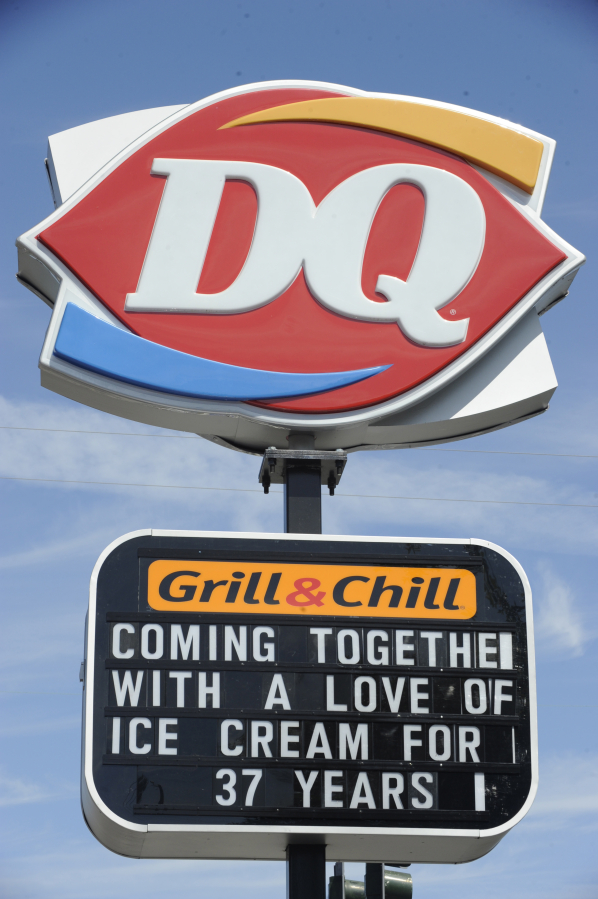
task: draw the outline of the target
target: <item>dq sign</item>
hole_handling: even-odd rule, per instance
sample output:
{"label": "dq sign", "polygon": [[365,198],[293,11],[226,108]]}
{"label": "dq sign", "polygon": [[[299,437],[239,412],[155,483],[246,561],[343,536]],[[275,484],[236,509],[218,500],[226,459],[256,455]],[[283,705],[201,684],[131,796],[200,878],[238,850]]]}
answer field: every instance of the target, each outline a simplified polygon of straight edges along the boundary
{"label": "dq sign", "polygon": [[[40,363],[47,387],[117,414],[200,433],[249,449],[278,444],[290,429],[326,430],[333,447],[424,442],[488,429],[542,410],[556,385],[536,315],[563,295],[584,258],[543,225],[539,217],[555,142],[502,120],[447,105],[311,83],[279,82],[231,90],[186,107],[120,116],[50,138],[49,171],[60,205],[54,214],[20,239],[20,278],[54,304],[55,311]],[[513,378],[520,393],[495,380],[523,353],[526,373]],[[433,414],[406,412],[441,392],[445,405]],[[62,196],[68,173],[88,157],[91,169]],[[80,143],[95,127],[93,151]],[[492,382],[494,400],[478,399]]]}

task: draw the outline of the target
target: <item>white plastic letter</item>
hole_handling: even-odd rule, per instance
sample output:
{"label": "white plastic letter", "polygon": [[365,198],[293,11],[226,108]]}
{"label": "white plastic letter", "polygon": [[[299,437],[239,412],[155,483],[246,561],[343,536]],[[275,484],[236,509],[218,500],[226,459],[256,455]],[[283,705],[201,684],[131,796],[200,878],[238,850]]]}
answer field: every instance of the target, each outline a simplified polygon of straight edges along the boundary
{"label": "white plastic letter", "polygon": [[502,704],[505,702],[513,702],[513,694],[505,691],[505,687],[512,688],[513,686],[513,680],[496,679],[494,683],[494,714],[499,715],[503,714],[502,709]]}
{"label": "white plastic letter", "polygon": [[317,662],[320,664],[326,664],[325,641],[326,635],[331,635],[333,632],[332,628],[325,628],[315,627],[310,629],[310,634],[315,635],[317,639]]}
{"label": "white plastic letter", "polygon": [[217,803],[222,806],[231,806],[236,800],[236,792],[235,787],[237,776],[235,772],[231,769],[220,769],[215,776],[217,780],[224,780],[224,778],[229,778],[222,784],[222,789],[226,796],[220,794],[215,796]]}
{"label": "white plastic letter", "polygon": [[[445,725],[435,725],[430,728],[429,735],[429,750],[430,758],[436,761],[445,761],[451,758],[451,731],[449,727]],[[438,738],[441,733],[443,737],[443,749],[441,753],[438,749]]]}
{"label": "white plastic letter", "polygon": [[176,680],[176,703],[177,707],[181,708],[185,707],[185,679],[192,679],[192,672],[171,671],[169,674],[169,678]]}
{"label": "white plastic letter", "polygon": [[128,623],[118,623],[114,625],[113,632],[112,653],[115,658],[122,659],[127,659],[132,658],[134,654],[134,650],[130,648],[125,651],[121,651],[121,634],[124,632],[131,634],[135,634],[135,629],[133,625]]}
{"label": "white plastic letter", "polygon": [[196,661],[199,660],[199,637],[200,629],[199,625],[190,625],[188,629],[186,640],[183,636],[182,625],[173,624],[171,627],[171,659],[176,660],[178,656],[178,650],[180,647],[181,659],[188,660],[190,652],[192,660]]}
{"label": "white plastic letter", "polygon": [[251,776],[252,780],[247,790],[245,801],[245,806],[252,806],[257,787],[262,778],[263,773],[261,769],[242,769],[242,776]]}
{"label": "white plastic letter", "polygon": [[428,665],[431,667],[436,667],[437,665],[436,640],[442,639],[443,633],[434,631],[426,632],[424,631],[420,633],[420,637],[428,642]]}
{"label": "white plastic letter", "polygon": [[273,739],[273,726],[272,722],[266,721],[251,721],[251,757],[259,757],[261,748],[265,757],[272,758],[272,753],[270,745]]}
{"label": "white plastic letter", "polygon": [[391,807],[390,800],[391,796],[397,809],[403,809],[403,805],[400,796],[404,789],[404,776],[400,773],[382,772],[382,795],[383,797],[382,806],[385,810]]}
{"label": "white plastic letter", "polygon": [[500,655],[500,665],[501,669],[513,669],[513,635],[509,633],[500,633],[499,637]]}
{"label": "white plastic letter", "polygon": [[207,708],[207,698],[210,694],[212,698],[212,708],[220,708],[220,672],[212,672],[212,686],[207,686],[207,672],[198,672],[198,708]]}
{"label": "white plastic letter", "polygon": [[[497,659],[498,653],[498,646],[496,646],[496,641],[497,637],[496,633],[479,633],[478,638],[478,645],[479,649],[478,658],[478,667],[483,668],[498,668],[498,663]],[[491,640],[495,645],[488,645]]]}
{"label": "white plastic letter", "polygon": [[428,687],[428,678],[410,678],[410,709],[412,714],[429,714],[430,710],[428,705],[421,705],[422,702],[429,701],[429,692],[420,690],[420,687]]}
{"label": "white plastic letter", "polygon": [[467,754],[469,753],[471,762],[479,763],[480,759],[476,749],[480,746],[481,738],[480,729],[477,727],[467,727],[461,726],[458,728],[459,734],[459,762],[468,762]]}
{"label": "white plastic letter", "polygon": [[113,724],[112,731],[112,737],[111,750],[113,754],[120,754],[121,717],[116,717],[112,719]]}
{"label": "white plastic letter", "polygon": [[406,657],[405,653],[415,653],[415,647],[413,643],[406,642],[406,638],[412,638],[414,635],[414,631],[410,630],[396,630],[396,665],[404,666],[405,665],[415,665],[415,659]]}
{"label": "white plastic letter", "polygon": [[122,685],[119,681],[119,674],[117,670],[113,670],[112,674],[117,706],[124,706],[126,701],[127,693],[129,697],[130,705],[134,707],[138,705],[143,679],[143,671],[138,671],[135,684],[133,683],[131,671],[125,671],[123,676]]}
{"label": "white plastic letter", "polygon": [[175,733],[169,732],[168,729],[171,726],[176,726],[179,720],[175,718],[160,718],[158,722],[159,726],[158,741],[158,754],[163,755],[177,755],[177,748],[169,746],[168,744],[177,740],[179,736]]}
{"label": "white plastic letter", "polygon": [[[360,655],[359,636],[356,630],[348,629],[343,629],[338,631],[337,638],[337,643],[338,659],[341,664],[358,664],[360,660]],[[347,655],[347,639],[351,647],[350,655]]]}
{"label": "white plastic letter", "polygon": [[279,705],[285,710],[291,710],[291,707],[282,674],[275,674],[272,679],[268,694],[264,708],[268,710],[272,709],[275,705]]}
{"label": "white plastic letter", "polygon": [[399,713],[400,704],[405,683],[406,677],[397,677],[396,687],[394,693],[393,693],[389,677],[383,677],[382,682],[391,713],[395,714]]}
{"label": "white plastic letter", "polygon": [[303,792],[303,807],[309,809],[310,805],[311,790],[319,773],[316,769],[310,772],[308,778],[306,778],[302,771],[297,771],[296,769],[295,773]]}
{"label": "white plastic letter", "polygon": [[[377,701],[377,693],[376,682],[374,678],[369,676],[363,676],[356,678],[354,684],[354,701],[355,709],[360,712],[372,712],[376,709]],[[363,688],[366,687],[367,693],[367,700],[363,703]]]}
{"label": "white plastic letter", "polygon": [[462,656],[463,668],[471,668],[471,659],[470,636],[468,633],[462,633],[462,642],[460,647],[457,642],[458,633],[451,632],[449,635],[449,645],[450,667],[459,667],[459,656]]}
{"label": "white plastic letter", "polygon": [[275,659],[275,646],[273,642],[264,642],[262,646],[262,637],[268,637],[272,641],[274,638],[274,632],[273,628],[266,626],[253,628],[253,656],[255,661],[260,662],[273,662]]}
{"label": "white plastic letter", "polygon": [[313,758],[317,755],[321,755],[328,759],[332,759],[332,755],[324,724],[318,721],[315,725],[306,755],[308,759]]}
{"label": "white plastic letter", "polygon": [[368,808],[376,808],[375,803],[368,776],[364,771],[358,774],[350,804],[350,808],[357,808],[362,804],[367,805]]}
{"label": "white plastic letter", "polygon": [[233,648],[239,661],[247,661],[247,625],[239,625],[239,635],[237,636],[234,626],[226,625],[224,628],[224,657],[225,661],[233,661]]}
{"label": "white plastic letter", "polygon": [[[464,681],[464,700],[466,709],[469,714],[481,715],[486,713],[488,706],[486,684],[484,680],[477,678],[471,678]],[[473,687],[477,687],[478,691],[478,696],[474,697]]]}
{"label": "white plastic letter", "polygon": [[300,728],[300,722],[296,721],[283,721],[280,722],[280,756],[283,758],[294,758],[299,757],[299,750],[289,748],[291,743],[299,743],[300,739],[299,735],[291,734],[290,731]]}
{"label": "white plastic letter", "polygon": [[412,749],[415,747],[421,747],[423,743],[422,739],[418,739],[413,735],[422,733],[422,729],[421,725],[404,725],[404,760],[408,761],[412,761]]}
{"label": "white plastic letter", "polygon": [[342,800],[337,800],[333,798],[334,794],[337,793],[342,792],[343,788],[342,784],[335,784],[334,781],[343,776],[343,771],[324,771],[324,807],[328,808],[335,807],[342,807],[343,805]]}
{"label": "white plastic letter", "polygon": [[[150,660],[160,659],[163,656],[164,634],[162,626],[157,624],[147,624],[143,626],[141,633],[141,653],[144,658]],[[152,653],[149,648],[149,635],[153,632],[155,635],[155,648]]]}
{"label": "white plastic letter", "polygon": [[360,757],[363,761],[368,759],[368,728],[367,724],[357,724],[354,737],[351,731],[351,725],[347,723],[339,723],[339,759],[343,760],[347,758],[347,749],[351,759],[356,760],[361,747],[361,753]]}
{"label": "white plastic letter", "polygon": [[434,799],[432,793],[422,784],[422,780],[429,784],[433,783],[434,779],[432,773],[414,773],[411,777],[412,787],[424,798],[412,797],[412,806],[419,809],[432,808]]}
{"label": "white plastic letter", "polygon": [[337,703],[335,699],[335,692],[334,675],[326,675],[326,694],[327,702],[326,707],[327,711],[347,711],[348,709],[347,705],[342,703]]}
{"label": "white plastic letter", "polygon": [[[314,216],[314,203],[305,185],[291,173],[275,167],[252,162],[184,159],[153,159],[152,175],[168,176],[136,292],[126,296],[126,311],[209,313],[238,313],[250,311],[273,301],[289,287],[301,267],[308,229]],[[252,244],[243,268],[233,283],[224,290],[213,294],[198,294],[197,289],[226,180],[246,181],[255,189],[258,200],[258,213]]]}
{"label": "white plastic letter", "polygon": [[[367,660],[370,665],[389,665],[389,647],[380,644],[388,643],[388,632],[381,630],[368,630],[366,642],[367,650]],[[377,644],[375,641],[381,641]]]}
{"label": "white plastic letter", "polygon": [[221,744],[220,748],[223,755],[230,756],[237,756],[243,753],[243,745],[238,745],[231,748],[229,741],[231,727],[238,731],[243,731],[243,726],[242,722],[236,719],[225,719],[221,725]]}
{"label": "white plastic letter", "polygon": [[[466,339],[469,319],[446,320],[437,313],[460,293],[475,272],[484,246],[485,234],[485,215],[483,205],[476,191],[462,179],[444,170],[428,166],[401,163],[373,167],[357,173],[339,184],[319,205],[306,262],[306,275],[310,289],[322,304],[342,315],[365,321],[396,321],[406,336],[416,343],[430,347],[453,346]],[[390,189],[399,183],[411,183],[421,190],[425,199],[425,216],[418,250],[407,281],[381,273],[377,280],[376,291],[384,295],[389,302],[379,303],[366,297],[361,286],[363,261],[370,229],[380,204]]]}
{"label": "white plastic letter", "polygon": [[138,745],[137,738],[138,729],[140,726],[147,729],[151,729],[152,725],[150,720],[146,718],[132,718],[129,724],[129,749],[132,754],[147,754],[151,748],[151,743],[146,743],[141,746]]}

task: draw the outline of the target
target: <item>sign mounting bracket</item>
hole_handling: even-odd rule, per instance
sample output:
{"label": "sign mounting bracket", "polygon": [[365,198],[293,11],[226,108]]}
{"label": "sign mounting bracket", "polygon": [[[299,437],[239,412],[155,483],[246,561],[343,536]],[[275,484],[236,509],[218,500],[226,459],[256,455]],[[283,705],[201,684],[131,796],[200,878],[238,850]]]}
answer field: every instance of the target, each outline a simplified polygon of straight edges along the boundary
{"label": "sign mounting bracket", "polygon": [[347,462],[347,454],[342,448],[332,451],[318,450],[314,448],[315,438],[313,434],[296,434],[290,433],[289,438],[290,449],[267,448],[264,453],[258,479],[267,495],[272,483],[284,484],[285,532],[321,534],[321,486],[326,484],[332,497],[338,485]]}

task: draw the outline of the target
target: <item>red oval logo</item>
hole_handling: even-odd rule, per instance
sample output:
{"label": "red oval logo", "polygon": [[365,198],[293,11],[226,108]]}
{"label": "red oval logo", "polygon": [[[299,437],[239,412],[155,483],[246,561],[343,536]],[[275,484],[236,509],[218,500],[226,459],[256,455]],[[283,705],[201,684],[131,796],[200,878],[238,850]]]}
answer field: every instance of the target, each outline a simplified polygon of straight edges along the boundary
{"label": "red oval logo", "polygon": [[350,384],[290,399],[253,401],[260,406],[297,413],[339,412],[376,405],[420,385],[466,352],[567,256],[553,243],[466,159],[438,147],[362,124],[315,120],[262,120],[225,128],[239,118],[304,101],[320,101],[340,96],[330,91],[300,89],[256,90],[216,101],[185,116],[140,147],[38,237],[133,334],[181,353],[244,368],[277,373],[326,373],[376,369],[377,373]]}

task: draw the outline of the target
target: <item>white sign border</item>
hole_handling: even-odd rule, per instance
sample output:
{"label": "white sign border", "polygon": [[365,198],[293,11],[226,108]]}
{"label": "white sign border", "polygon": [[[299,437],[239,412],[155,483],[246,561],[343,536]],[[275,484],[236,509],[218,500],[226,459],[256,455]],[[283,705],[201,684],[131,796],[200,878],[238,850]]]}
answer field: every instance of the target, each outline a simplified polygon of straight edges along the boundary
{"label": "white sign border", "polygon": [[[267,852],[272,843],[300,842],[301,835],[314,842],[326,842],[332,852],[331,837],[334,844],[334,860],[354,861],[357,853],[361,861],[389,861],[390,857],[380,838],[398,838],[399,860],[407,862],[450,863],[451,859],[430,857],[423,844],[429,843],[433,855],[451,853],[451,843],[456,847],[452,863],[472,861],[488,853],[530,810],[538,790],[538,746],[535,654],[531,587],[523,567],[510,553],[494,543],[476,538],[378,537],[371,536],[295,534],[142,529],[120,536],[100,554],[91,576],[86,634],[82,743],[81,797],[84,816],[94,835],[107,847],[120,854],[132,857],[241,858],[284,859],[284,854]],[[95,636],[97,581],[103,563],[114,550],[127,541],[143,536],[156,537],[324,541],[331,542],[458,544],[483,546],[500,554],[515,568],[524,585],[528,661],[531,765],[532,779],[529,794],[520,811],[506,823],[496,828],[462,830],[442,828],[375,828],[299,826],[153,824],[141,825],[123,819],[110,810],[100,797],[93,778],[93,712],[95,677]],[[221,844],[229,842],[232,851],[214,855],[214,846],[205,845],[206,855],[199,851],[200,835],[219,836]],[[251,836],[249,854],[243,851],[242,835]],[[265,854],[255,854],[256,842],[266,848]],[[186,854],[181,855],[179,849],[189,847]]]}

